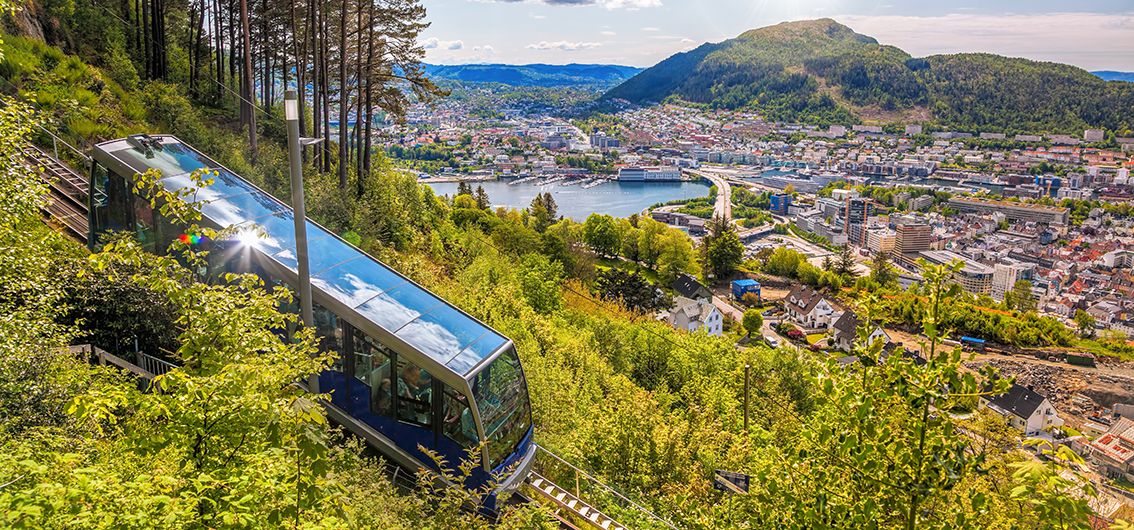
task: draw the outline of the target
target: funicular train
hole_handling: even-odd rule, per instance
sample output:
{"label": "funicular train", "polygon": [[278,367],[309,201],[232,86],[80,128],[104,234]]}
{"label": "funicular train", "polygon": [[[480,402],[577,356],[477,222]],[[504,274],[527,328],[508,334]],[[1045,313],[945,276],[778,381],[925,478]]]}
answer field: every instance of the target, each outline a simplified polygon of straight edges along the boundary
{"label": "funicular train", "polygon": [[[515,490],[527,477],[536,451],[527,383],[513,342],[315,223],[307,219],[314,322],[323,349],[336,353],[335,366],[319,375],[312,390],[332,393],[328,416],[375,447],[389,460],[409,470],[436,468],[419,446],[438,454],[454,466],[483,443],[477,468],[465,485],[477,488],[494,481],[495,487],[486,502],[493,503],[498,494]],[[219,278],[227,272],[256,273],[269,285],[286,285],[296,292],[298,274],[293,209],[175,137],[166,135],[138,135],[97,144],[93,151],[89,213],[91,245],[109,231],[130,231],[150,252],[163,253],[171,241],[184,235],[185,227],[175,226],[132,189],[135,176],[153,168],[161,171],[160,185],[172,192],[192,186],[191,172],[205,167],[216,172],[213,183],[196,191],[191,199],[199,203],[204,223],[218,229],[238,227],[237,236],[224,241],[204,241],[210,250],[208,270],[198,272],[203,280]]]}

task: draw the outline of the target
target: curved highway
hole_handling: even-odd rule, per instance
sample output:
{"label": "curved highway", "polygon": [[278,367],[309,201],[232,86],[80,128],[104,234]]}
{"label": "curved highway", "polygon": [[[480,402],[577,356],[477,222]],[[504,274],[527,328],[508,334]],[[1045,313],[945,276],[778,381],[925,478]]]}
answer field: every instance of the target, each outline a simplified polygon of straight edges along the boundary
{"label": "curved highway", "polygon": [[715,185],[717,189],[717,196],[714,208],[714,216],[719,216],[732,221],[731,195],[731,186],[725,178],[705,172],[694,170],[685,170],[690,174],[707,179]]}

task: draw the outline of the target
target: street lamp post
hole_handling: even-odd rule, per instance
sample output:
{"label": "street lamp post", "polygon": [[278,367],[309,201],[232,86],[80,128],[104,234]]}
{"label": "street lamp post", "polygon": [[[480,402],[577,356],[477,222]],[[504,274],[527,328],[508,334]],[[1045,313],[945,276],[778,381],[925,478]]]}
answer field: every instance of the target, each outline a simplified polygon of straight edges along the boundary
{"label": "street lamp post", "polygon": [[[296,244],[296,255],[298,263],[299,289],[298,295],[301,309],[301,319],[304,327],[311,327],[313,323],[313,307],[307,239],[305,203],[300,142],[299,119],[297,92],[289,89],[285,91],[284,107],[287,127],[290,170],[290,181],[295,228]],[[314,392],[319,392],[317,376],[313,375],[309,381],[309,389]]]}

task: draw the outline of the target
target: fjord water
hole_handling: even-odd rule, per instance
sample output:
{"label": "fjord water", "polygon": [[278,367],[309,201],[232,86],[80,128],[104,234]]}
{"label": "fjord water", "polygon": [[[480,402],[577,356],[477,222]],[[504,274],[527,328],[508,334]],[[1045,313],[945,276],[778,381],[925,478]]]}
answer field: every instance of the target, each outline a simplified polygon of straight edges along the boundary
{"label": "fjord water", "polygon": [[[592,213],[608,214],[617,217],[626,217],[642,211],[652,205],[678,199],[686,199],[706,196],[709,192],[709,185],[704,182],[665,182],[643,183],[611,181],[585,190],[578,184],[563,186],[561,182],[545,185],[526,183],[511,185],[503,181],[471,182],[472,187],[482,186],[488,195],[493,207],[527,208],[538,193],[550,192],[556,201],[559,215],[578,221],[583,221]],[[429,183],[437,195],[454,195],[458,185],[454,182]]]}

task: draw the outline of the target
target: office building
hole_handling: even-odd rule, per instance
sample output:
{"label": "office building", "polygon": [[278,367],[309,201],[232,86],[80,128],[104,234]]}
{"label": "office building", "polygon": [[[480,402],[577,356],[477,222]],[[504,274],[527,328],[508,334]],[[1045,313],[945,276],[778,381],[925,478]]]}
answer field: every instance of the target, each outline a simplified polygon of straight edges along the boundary
{"label": "office building", "polygon": [[847,199],[845,208],[844,221],[845,232],[849,241],[860,246],[864,245],[866,236],[865,229],[867,223],[867,219],[874,214],[874,205],[871,199],[858,197],[858,198]]}
{"label": "office building", "polygon": [[772,194],[770,197],[770,205],[769,210],[774,213],[777,213],[781,215],[786,215],[793,202],[793,198],[791,194],[782,193],[780,194]]}
{"label": "office building", "polygon": [[866,246],[871,252],[891,254],[896,246],[896,232],[887,228],[876,228],[867,230],[866,235]]}
{"label": "office building", "polygon": [[1022,280],[1033,281],[1036,267],[1035,263],[1015,262],[1009,263],[997,263],[994,268],[991,292],[991,297],[999,301],[1003,301],[1007,293],[1010,292],[1018,281]]}
{"label": "office building", "polygon": [[895,231],[894,242],[894,259],[902,259],[904,255],[911,254],[915,261],[917,252],[928,251],[933,243],[933,227],[917,222],[913,224],[899,225]]}
{"label": "office building", "polygon": [[953,274],[953,279],[967,292],[978,295],[991,293],[994,273],[993,268],[975,261],[970,258],[951,251],[939,250],[920,251],[920,256],[930,263],[940,265],[947,265],[959,259],[964,264],[962,269]]}
{"label": "office building", "polygon": [[600,131],[595,131],[590,138],[590,142],[591,146],[600,149],[611,149],[620,147],[620,141],[616,138],[609,136],[604,132]]}
{"label": "office building", "polygon": [[960,212],[982,214],[1002,213],[1009,220],[1067,225],[1069,217],[1069,209],[1060,207],[1053,207],[1005,201],[993,201],[962,197],[953,197],[947,202],[948,206]]}
{"label": "office building", "polygon": [[934,205],[934,197],[931,195],[922,195],[908,200],[908,205],[911,210],[918,211],[923,211],[928,209]]}

